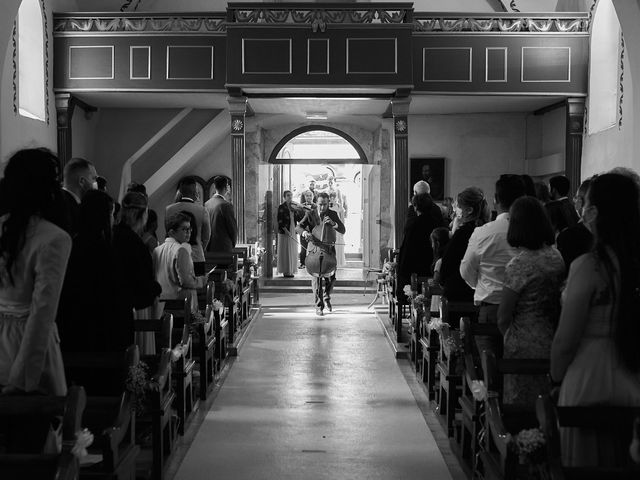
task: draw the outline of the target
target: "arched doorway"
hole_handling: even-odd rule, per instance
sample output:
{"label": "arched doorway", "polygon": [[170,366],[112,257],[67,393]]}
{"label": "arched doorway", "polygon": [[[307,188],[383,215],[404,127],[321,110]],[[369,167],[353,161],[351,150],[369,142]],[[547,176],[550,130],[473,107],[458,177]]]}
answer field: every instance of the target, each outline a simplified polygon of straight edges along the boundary
{"label": "arched doorway", "polygon": [[365,185],[365,179],[370,179],[372,170],[379,167],[369,164],[368,158],[360,144],[348,134],[334,127],[323,125],[307,125],[293,129],[274,146],[268,158],[272,173],[273,211],[276,212],[283,191],[292,190],[295,202],[303,203],[303,193],[308,189],[310,182],[314,182],[316,192],[328,192],[332,206],[342,216],[347,232],[342,240],[343,244],[338,250],[338,261],[342,268],[349,271],[346,275],[360,276],[363,267],[370,264],[368,253],[371,236],[365,219],[370,215],[369,185]]}

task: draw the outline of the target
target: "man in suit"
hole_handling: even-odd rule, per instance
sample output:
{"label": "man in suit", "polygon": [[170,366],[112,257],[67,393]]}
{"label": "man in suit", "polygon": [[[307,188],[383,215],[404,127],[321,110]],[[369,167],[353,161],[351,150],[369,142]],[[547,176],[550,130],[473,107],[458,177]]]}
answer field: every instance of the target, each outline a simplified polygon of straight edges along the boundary
{"label": "man in suit", "polygon": [[585,198],[592,181],[590,178],[582,182],[574,198],[575,208],[580,217],[580,221],[576,225],[568,227],[559,233],[556,239],[556,245],[562,256],[564,261],[567,273],[568,273],[572,262],[578,257],[585,253],[589,252],[592,248],[594,239],[593,235],[583,222],[582,218],[584,207]]}
{"label": "man in suit", "polygon": [[73,158],[64,166],[63,177],[63,195],[66,211],[68,229],[68,233],[73,237],[78,232],[79,226],[79,219],[80,203],[83,196],[88,190],[98,189],[96,169],[93,164],[85,159],[81,158]]}
{"label": "man in suit", "polygon": [[[344,225],[335,211],[329,209],[329,195],[324,192],[318,194],[317,203],[317,208],[307,212],[296,228],[296,232],[308,240],[312,237],[311,233],[314,228],[319,225],[326,224],[335,230],[339,233],[344,234],[346,230]],[[322,316],[325,306],[330,313],[332,311],[331,298],[331,294],[335,278],[335,271],[330,277],[324,279],[324,293],[323,290],[323,279],[313,276],[312,279],[312,290],[313,288],[317,315]],[[337,253],[334,245],[330,249],[334,256]]]}
{"label": "man in suit", "polygon": [[308,182],[308,189],[302,192],[300,199],[300,203],[303,204],[307,201],[307,197],[306,194],[311,193],[312,197],[312,203],[316,204],[318,196],[318,195],[316,191],[315,190],[315,180],[311,179]]}
{"label": "man in suit", "polygon": [[205,203],[205,207],[209,215],[211,231],[211,238],[209,244],[208,251],[213,252],[218,252],[231,253],[237,242],[237,238],[238,230],[233,205],[224,198],[230,191],[230,187],[228,179],[223,176],[219,176],[214,179],[214,187],[216,191],[212,198]]}
{"label": "man in suit", "polygon": [[[428,209],[422,213],[430,216],[433,222],[439,226],[444,224],[444,219],[440,207],[432,200],[430,186],[425,180],[420,180],[413,186],[413,195],[416,196],[420,194],[427,194],[428,205],[424,206]],[[412,200],[407,213],[407,221],[404,225],[406,230],[406,225],[410,219],[414,218],[417,216]]]}
{"label": "man in suit", "polygon": [[190,213],[195,219],[195,227],[197,230],[195,237],[195,243],[192,247],[192,258],[194,266],[194,272],[200,283],[205,274],[205,264],[204,249],[206,249],[209,243],[211,235],[210,217],[205,207],[198,203],[196,203],[198,199],[197,183],[194,177],[184,177],[179,184],[180,200],[166,207],[165,219],[169,219],[176,214],[182,211]]}
{"label": "man in suit", "polygon": [[562,232],[565,228],[575,226],[579,220],[575,207],[568,197],[570,189],[570,180],[565,176],[559,175],[552,177],[549,181],[550,193],[552,201],[548,202],[545,206],[555,230],[556,234]]}

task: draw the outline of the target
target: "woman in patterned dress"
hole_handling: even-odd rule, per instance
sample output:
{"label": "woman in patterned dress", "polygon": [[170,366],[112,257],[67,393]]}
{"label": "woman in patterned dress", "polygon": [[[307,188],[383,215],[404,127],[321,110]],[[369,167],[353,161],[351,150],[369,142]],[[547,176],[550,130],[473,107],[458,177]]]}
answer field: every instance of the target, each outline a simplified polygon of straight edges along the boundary
{"label": "woman in patterned dress", "polygon": [[[565,272],[564,263],[560,254],[553,246],[554,238],[553,230],[544,209],[535,197],[520,197],[511,207],[507,241],[513,247],[518,249],[518,253],[506,266],[502,297],[498,312],[498,326],[504,337],[504,358],[546,359],[550,357],[551,345],[560,310],[560,291]],[[504,382],[504,402],[532,407],[538,395],[548,390],[548,380],[546,376],[516,375],[506,375]]]}

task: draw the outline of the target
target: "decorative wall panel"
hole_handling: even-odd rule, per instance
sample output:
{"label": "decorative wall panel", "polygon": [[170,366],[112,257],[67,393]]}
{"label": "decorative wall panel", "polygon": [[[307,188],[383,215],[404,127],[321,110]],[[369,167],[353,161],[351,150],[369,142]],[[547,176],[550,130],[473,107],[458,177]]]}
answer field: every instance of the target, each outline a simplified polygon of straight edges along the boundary
{"label": "decorative wall panel", "polygon": [[130,80],[147,80],[151,78],[151,46],[130,46]]}
{"label": "decorative wall panel", "polygon": [[[398,69],[397,38],[346,38],[346,74],[396,74]],[[376,55],[371,55],[373,51]]]}
{"label": "decorative wall panel", "polygon": [[546,47],[522,47],[521,64],[521,82],[571,82],[571,47],[544,46]]}
{"label": "decorative wall panel", "polygon": [[212,80],[214,77],[214,47],[210,46],[194,45],[167,45],[166,62],[166,78],[169,80]]}
{"label": "decorative wall panel", "polygon": [[292,72],[292,40],[289,38],[274,38],[270,39],[256,38],[242,38],[242,74],[283,74],[290,75]]}
{"label": "decorative wall panel", "polygon": [[423,48],[423,56],[422,60],[423,72],[423,82],[472,82],[472,47],[466,47],[459,48],[455,47],[433,47],[431,48]]}
{"label": "decorative wall panel", "polygon": [[330,55],[330,42],[329,38],[317,38],[313,39],[309,38],[307,41],[307,74],[311,75],[316,74],[326,75],[330,73],[330,65],[329,61]]}
{"label": "decorative wall panel", "polygon": [[114,78],[114,47],[110,45],[89,45],[85,46],[70,46],[68,52],[69,63],[68,78],[72,80],[108,80]]}
{"label": "decorative wall panel", "polygon": [[486,47],[485,64],[485,82],[507,82],[507,69],[508,47]]}

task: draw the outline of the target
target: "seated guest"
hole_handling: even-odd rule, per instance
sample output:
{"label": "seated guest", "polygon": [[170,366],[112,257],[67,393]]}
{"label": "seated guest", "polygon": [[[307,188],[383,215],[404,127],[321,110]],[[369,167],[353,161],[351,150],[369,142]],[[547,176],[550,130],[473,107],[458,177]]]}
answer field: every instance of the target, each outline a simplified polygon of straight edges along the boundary
{"label": "seated guest", "polygon": [[55,319],[63,281],[72,243],[70,236],[60,227],[66,221],[64,203],[58,177],[58,159],[46,149],[27,149],[16,152],[9,160],[4,170],[4,176],[0,182],[0,211],[4,214],[0,218],[0,327],[0,394],[33,393],[49,395],[66,395],[66,382]]}
{"label": "seated guest", "polygon": [[[564,275],[564,264],[560,253],[552,246],[554,241],[552,227],[543,207],[535,197],[526,196],[517,199],[511,207],[507,239],[510,246],[517,249],[518,253],[506,266],[500,305],[498,311],[498,327],[504,336],[504,358],[549,359],[551,344],[560,309],[560,290]],[[516,375],[506,375],[504,379],[504,399],[505,403],[533,406],[538,395],[549,389],[547,376]]]}
{"label": "seated guest", "polygon": [[79,208],[81,200],[84,194],[89,191],[98,188],[96,170],[92,163],[82,158],[73,158],[64,166],[63,181],[63,196],[66,206],[66,210],[68,226],[67,232],[73,237],[77,232],[79,225]]}
{"label": "seated guest", "polygon": [[556,240],[556,244],[558,249],[562,255],[567,273],[568,273],[571,264],[575,259],[591,250],[593,243],[593,235],[585,225],[582,219],[585,198],[588,190],[591,183],[591,179],[586,179],[580,186],[574,199],[575,207],[580,217],[580,221],[575,225],[567,228],[558,234]]}
{"label": "seated guest", "polygon": [[144,243],[152,254],[155,249],[158,245],[157,233],[158,223],[158,218],[156,212],[152,209],[148,209],[148,218],[143,231],[142,237],[141,237]]}
{"label": "seated guest", "polygon": [[405,298],[403,291],[404,285],[410,284],[410,278],[413,273],[423,276],[430,275],[433,261],[433,253],[430,241],[430,235],[434,229],[442,226],[442,216],[438,223],[430,214],[430,210],[433,203],[427,193],[422,193],[414,196],[412,202],[417,216],[409,219],[405,227],[404,236],[398,257],[398,298]]}
{"label": "seated guest", "polygon": [[60,329],[62,351],[111,351],[122,345],[109,345],[110,331],[119,328],[115,304],[118,300],[115,286],[118,281],[114,267],[112,245],[111,246],[114,202],[110,195],[98,190],[85,193],[80,206],[80,229],[73,241],[73,245],[64,281],[58,312],[58,322]]}
{"label": "seated guest", "polygon": [[484,225],[489,219],[489,210],[483,191],[476,187],[468,187],[457,196],[457,213],[454,222],[456,227],[449,243],[443,255],[439,282],[442,286],[444,296],[453,301],[473,301],[473,290],[462,278],[460,274],[460,265],[465,253],[471,236],[476,227]]}
{"label": "seated guest", "polygon": [[537,182],[534,184],[535,190],[535,195],[542,205],[546,205],[547,203],[551,201],[550,192],[549,194],[549,189],[546,183],[542,182]]}
{"label": "seated guest", "polygon": [[163,244],[159,245],[154,252],[154,265],[156,277],[162,288],[160,300],[171,300],[183,298],[186,296],[193,297],[198,287],[198,283],[194,271],[194,267],[191,254],[191,246],[188,242],[191,235],[192,226],[191,219],[187,213],[179,212],[174,214],[166,220],[167,236]]}
{"label": "seated guest", "polygon": [[[597,405],[640,406],[640,302],[637,291],[640,287],[640,206],[640,193],[634,181],[624,175],[608,173],[593,179],[587,194],[583,211],[584,222],[596,237],[593,251],[578,257],[571,265],[566,287],[563,294],[563,307],[551,351],[551,375],[554,381],[561,382],[558,404],[564,406]],[[563,465],[578,466],[612,466],[627,452],[628,444],[623,446],[611,435],[572,428],[561,430],[561,446]]]}
{"label": "seated guest", "polygon": [[113,240],[114,258],[117,270],[117,281],[119,316],[122,321],[123,328],[119,331],[110,333],[115,337],[110,340],[112,345],[117,345],[123,350],[133,343],[133,310],[146,308],[152,306],[161,292],[161,287],[155,279],[152,257],[141,238],[142,233],[148,217],[148,208],[147,197],[140,193],[130,192],[123,197],[118,223],[113,230]]}
{"label": "seated guest", "polygon": [[450,240],[450,232],[448,228],[444,227],[438,227],[432,231],[430,238],[433,254],[433,262],[432,271],[434,284],[438,284],[439,282],[442,259],[444,253]]}
{"label": "seated guest", "polygon": [[551,178],[549,181],[550,193],[552,201],[548,202],[545,206],[553,227],[555,231],[556,235],[561,232],[566,228],[577,224],[579,220],[578,215],[574,206],[568,198],[570,187],[569,179],[564,176],[560,175]]}
{"label": "seated guest", "polygon": [[521,179],[518,175],[502,175],[496,183],[495,202],[498,213],[496,220],[475,229],[470,237],[467,249],[460,265],[460,274],[470,287],[475,288],[474,303],[480,306],[479,313],[479,322],[496,323],[498,306],[500,304],[506,264],[515,256],[516,252],[507,242],[507,234],[509,223],[509,210],[514,201],[524,195],[524,186]]}

